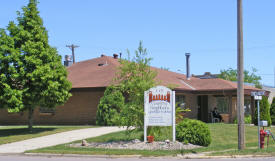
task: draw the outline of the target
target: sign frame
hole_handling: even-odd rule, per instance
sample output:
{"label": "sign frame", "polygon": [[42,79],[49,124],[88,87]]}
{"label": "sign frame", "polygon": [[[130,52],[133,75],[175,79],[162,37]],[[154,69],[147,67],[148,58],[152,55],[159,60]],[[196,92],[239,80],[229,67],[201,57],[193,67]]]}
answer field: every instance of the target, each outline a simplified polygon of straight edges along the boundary
{"label": "sign frame", "polygon": [[[175,92],[168,88],[164,86],[155,86],[146,91],[144,91],[144,142],[147,142],[147,127],[150,126],[172,126],[173,132],[173,141],[176,141],[176,131],[175,126],[176,122],[175,115]],[[160,110],[163,106],[165,107],[163,108],[168,107],[168,102],[171,109],[170,113],[169,114],[166,110],[163,114],[163,111],[159,112],[160,113],[157,118],[164,122],[156,122],[159,121],[153,122],[149,123],[150,118],[149,109],[153,107],[160,106],[159,108]],[[171,117],[169,119],[165,118],[165,116]],[[158,104],[152,104],[156,102]],[[166,115],[165,112],[167,112],[168,113]],[[171,114],[171,116],[168,115]],[[167,93],[166,95],[164,94]]]}

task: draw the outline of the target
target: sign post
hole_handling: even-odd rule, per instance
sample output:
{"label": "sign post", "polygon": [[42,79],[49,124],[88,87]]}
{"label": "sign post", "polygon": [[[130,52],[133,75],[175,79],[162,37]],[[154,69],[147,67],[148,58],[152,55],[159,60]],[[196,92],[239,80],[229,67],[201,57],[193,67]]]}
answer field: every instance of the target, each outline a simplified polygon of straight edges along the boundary
{"label": "sign post", "polygon": [[175,120],[175,91],[173,91],[166,87],[162,86],[156,86],[144,92],[144,140],[146,143],[147,139],[147,127],[150,126],[172,126],[173,128],[173,141],[177,140],[176,139]]}
{"label": "sign post", "polygon": [[259,103],[262,98],[263,97],[261,96],[265,94],[265,91],[260,91],[258,92],[251,92],[251,96],[254,96],[254,99],[257,100],[257,105],[258,119],[258,147],[260,150],[260,107]]}

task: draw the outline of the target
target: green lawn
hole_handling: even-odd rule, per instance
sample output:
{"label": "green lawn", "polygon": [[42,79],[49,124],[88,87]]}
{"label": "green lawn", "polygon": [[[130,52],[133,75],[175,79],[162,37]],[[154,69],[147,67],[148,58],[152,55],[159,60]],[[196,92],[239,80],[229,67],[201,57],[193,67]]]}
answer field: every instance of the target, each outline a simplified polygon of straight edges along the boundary
{"label": "green lawn", "polygon": [[[238,145],[238,139],[237,141],[238,136],[237,129],[237,124],[210,124],[210,126],[212,141],[211,145],[204,149],[207,149],[207,151],[212,150],[220,150],[233,149],[237,149]],[[258,146],[258,142],[257,127],[255,126],[251,126],[247,125],[246,127],[245,125],[245,139],[246,147],[249,148],[256,147]],[[275,146],[275,142],[271,140],[270,141],[270,146]],[[275,133],[275,128],[265,128],[267,129],[271,129],[272,132]]]}
{"label": "green lawn", "polygon": [[[73,154],[83,154],[112,155],[110,154],[117,155],[132,155],[153,156],[157,156],[170,155],[174,156],[178,154],[193,153],[208,152],[212,152],[214,153],[209,155],[225,155],[223,154],[231,155],[235,154],[237,149],[237,125],[233,124],[208,124],[211,131],[212,142],[210,146],[197,149],[189,150],[178,150],[172,151],[158,150],[154,151],[138,150],[115,150],[107,149],[85,148],[74,148],[70,147],[66,144],[35,150],[29,152],[46,153],[50,153]],[[245,128],[246,132],[246,147],[250,149],[238,153],[241,154],[255,154],[255,150],[257,154],[267,154],[274,155],[275,146],[275,142],[272,140],[270,140],[269,150],[257,150],[257,127],[253,126],[248,126],[248,124]],[[137,132],[130,136],[128,136],[123,132],[117,132],[93,138],[87,139],[88,142],[103,142],[123,140],[131,140],[136,138],[141,139],[143,132]],[[272,128],[272,130],[275,134],[275,128]],[[221,152],[226,150],[230,152]]]}
{"label": "green lawn", "polygon": [[34,126],[32,132],[29,132],[27,126],[0,126],[0,145],[3,144],[19,141],[37,137],[53,134],[78,129],[89,128],[93,126]]}

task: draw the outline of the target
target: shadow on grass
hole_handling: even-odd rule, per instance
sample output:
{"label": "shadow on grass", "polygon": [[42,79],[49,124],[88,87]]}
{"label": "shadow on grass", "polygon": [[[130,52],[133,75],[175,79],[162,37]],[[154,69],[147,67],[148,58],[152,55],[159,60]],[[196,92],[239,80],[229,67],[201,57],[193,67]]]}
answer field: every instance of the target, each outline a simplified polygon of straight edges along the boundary
{"label": "shadow on grass", "polygon": [[5,137],[15,135],[21,135],[36,134],[41,133],[47,131],[52,131],[56,129],[57,128],[33,128],[32,131],[28,131],[30,130],[27,128],[14,128],[12,129],[0,129],[0,137]]}

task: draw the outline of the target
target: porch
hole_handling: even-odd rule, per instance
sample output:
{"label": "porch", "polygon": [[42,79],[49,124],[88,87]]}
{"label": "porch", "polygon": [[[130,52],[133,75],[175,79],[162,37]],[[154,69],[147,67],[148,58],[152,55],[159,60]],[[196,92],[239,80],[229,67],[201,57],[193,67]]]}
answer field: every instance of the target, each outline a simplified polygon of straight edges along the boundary
{"label": "porch", "polygon": [[[237,97],[236,95],[237,91],[208,91],[190,92],[176,91],[176,102],[179,104],[184,104],[184,108],[189,108],[191,111],[184,114],[184,117],[201,120],[201,121],[210,123],[211,121],[212,123],[211,116],[211,112],[214,110],[215,106],[218,110],[218,111],[222,116],[224,122],[227,123],[233,123],[235,119],[236,121],[237,115]],[[249,116],[249,114],[252,118],[254,115],[255,107],[255,103],[254,98],[250,96],[251,90],[245,90],[245,95],[244,106],[245,116]]]}

